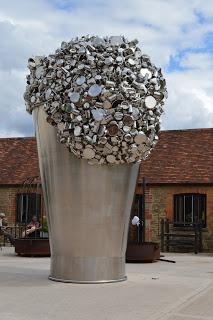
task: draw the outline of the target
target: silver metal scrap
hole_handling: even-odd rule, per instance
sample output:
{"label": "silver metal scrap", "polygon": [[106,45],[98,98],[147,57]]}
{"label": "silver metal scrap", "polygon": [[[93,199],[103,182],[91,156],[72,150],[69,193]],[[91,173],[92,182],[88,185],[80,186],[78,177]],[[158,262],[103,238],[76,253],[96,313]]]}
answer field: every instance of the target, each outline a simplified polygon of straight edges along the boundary
{"label": "silver metal scrap", "polygon": [[27,77],[27,86],[24,96],[27,111],[31,113],[34,108],[43,107],[47,115],[47,122],[56,127],[59,141],[67,146],[70,152],[94,165],[103,164],[113,165],[136,162],[146,157],[158,140],[158,134],[160,127],[160,118],[167,95],[166,83],[161,70],[151,62],[149,56],[145,55],[137,45],[137,40],[128,41],[124,36],[114,36],[102,38],[95,36],[86,36],[79,38],[75,38],[68,42],[63,41],[60,48],[47,57],[43,56],[31,57],[28,61],[28,66],[30,73]]}

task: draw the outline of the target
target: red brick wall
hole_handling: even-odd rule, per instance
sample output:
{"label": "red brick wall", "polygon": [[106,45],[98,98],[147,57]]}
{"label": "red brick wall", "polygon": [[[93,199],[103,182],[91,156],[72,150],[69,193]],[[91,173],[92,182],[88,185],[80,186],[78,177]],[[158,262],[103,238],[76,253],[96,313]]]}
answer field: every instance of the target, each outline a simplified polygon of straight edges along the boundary
{"label": "red brick wall", "polygon": [[4,212],[5,213],[9,224],[11,224],[15,223],[16,207],[16,195],[18,192],[18,188],[10,187],[0,187],[0,212]]}
{"label": "red brick wall", "polygon": [[[6,215],[8,222],[8,224],[13,224],[15,223],[16,215],[16,194],[20,192],[24,192],[21,188],[17,187],[9,187],[5,186],[7,187],[0,187],[0,212],[4,212]],[[44,215],[44,206],[43,204],[42,206],[42,212]],[[34,191],[32,188],[32,192]],[[43,201],[42,199],[42,205],[43,203]]]}

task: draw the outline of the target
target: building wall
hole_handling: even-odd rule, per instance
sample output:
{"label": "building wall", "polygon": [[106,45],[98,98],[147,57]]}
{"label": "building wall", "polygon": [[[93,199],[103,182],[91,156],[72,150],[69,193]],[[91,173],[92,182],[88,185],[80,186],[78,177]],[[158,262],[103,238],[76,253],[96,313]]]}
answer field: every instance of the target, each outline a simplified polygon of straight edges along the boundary
{"label": "building wall", "polygon": [[[147,185],[145,192],[145,199],[146,203],[145,210],[145,240],[148,241],[160,242],[160,222],[162,218],[168,218],[173,220],[173,195],[181,193],[203,193],[207,195],[207,207],[206,211],[207,217],[207,227],[203,231],[203,238],[204,250],[213,252],[213,186],[201,186],[171,185],[151,186]],[[8,223],[14,225],[16,216],[16,195],[18,192],[22,192],[20,187],[7,187],[0,186],[0,212],[4,212],[7,215]],[[136,226],[130,226],[131,240],[137,236]],[[136,194],[142,194],[142,187],[138,186],[136,190]],[[42,212],[44,209],[42,204],[42,206]]]}
{"label": "building wall", "polygon": [[[160,242],[160,222],[162,218],[167,218],[173,221],[173,198],[174,194],[185,193],[202,193],[207,195],[207,206],[206,211],[207,227],[203,231],[203,242],[204,250],[207,251],[213,252],[213,186],[197,185],[167,185],[151,186],[147,185],[145,194],[146,196],[145,220],[146,218],[146,240],[151,241]],[[142,187],[137,187],[137,193],[142,193]]]}
{"label": "building wall", "polygon": [[16,209],[16,195],[18,192],[18,187],[0,187],[0,212],[1,212],[5,213],[9,224],[13,224],[15,223]]}
{"label": "building wall", "polygon": [[[16,194],[24,192],[22,188],[18,186],[10,187],[12,186],[0,186],[0,212],[4,212],[6,215],[8,222],[9,225],[15,224],[16,216]],[[42,210],[41,214],[44,214],[44,211],[43,200],[41,204]],[[31,189],[32,192],[36,190],[35,189]]]}

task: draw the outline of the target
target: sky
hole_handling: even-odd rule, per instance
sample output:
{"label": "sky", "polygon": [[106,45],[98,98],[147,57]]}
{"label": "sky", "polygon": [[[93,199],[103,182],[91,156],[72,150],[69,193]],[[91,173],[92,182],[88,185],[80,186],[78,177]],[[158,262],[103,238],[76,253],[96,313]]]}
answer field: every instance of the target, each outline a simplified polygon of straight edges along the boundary
{"label": "sky", "polygon": [[34,135],[32,117],[25,110],[23,95],[26,85],[27,61],[30,56],[39,55],[47,55],[59,47],[62,41],[67,41],[76,36],[81,36],[86,34],[103,36],[110,35],[123,35],[129,39],[138,39],[140,47],[144,54],[148,54],[155,65],[161,67],[167,82],[169,96],[165,105],[165,112],[162,118],[162,129],[166,130],[200,128],[213,127],[213,0],[91,0],[0,0],[0,133],[0,137],[30,136]]}

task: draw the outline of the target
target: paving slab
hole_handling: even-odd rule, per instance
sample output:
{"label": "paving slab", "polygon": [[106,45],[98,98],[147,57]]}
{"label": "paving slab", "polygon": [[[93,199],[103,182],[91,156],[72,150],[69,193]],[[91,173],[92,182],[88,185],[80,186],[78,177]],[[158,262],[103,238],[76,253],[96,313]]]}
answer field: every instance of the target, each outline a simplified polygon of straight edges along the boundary
{"label": "paving slab", "polygon": [[176,260],[175,264],[161,261],[149,264],[126,264],[128,280],[124,282],[107,284],[77,284],[53,282],[48,279],[50,258],[32,258],[16,256],[13,248],[3,248],[0,252],[0,320],[74,320],[123,320],[138,319],[155,320],[165,319],[172,320],[188,320],[192,319],[213,320],[213,254],[206,255],[182,254],[166,254],[166,259]]}

